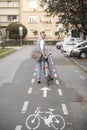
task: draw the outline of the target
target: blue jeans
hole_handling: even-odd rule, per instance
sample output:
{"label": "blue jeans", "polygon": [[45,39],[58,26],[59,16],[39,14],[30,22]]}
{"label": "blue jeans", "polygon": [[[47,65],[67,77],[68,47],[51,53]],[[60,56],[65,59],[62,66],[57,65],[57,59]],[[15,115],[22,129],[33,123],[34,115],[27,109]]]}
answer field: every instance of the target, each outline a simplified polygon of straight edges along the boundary
{"label": "blue jeans", "polygon": [[[37,79],[41,79],[41,75],[42,65],[44,61],[45,60],[41,60],[43,61],[37,62]],[[49,73],[48,71],[49,76],[50,75],[52,75],[50,63],[49,65],[49,61],[47,61]]]}

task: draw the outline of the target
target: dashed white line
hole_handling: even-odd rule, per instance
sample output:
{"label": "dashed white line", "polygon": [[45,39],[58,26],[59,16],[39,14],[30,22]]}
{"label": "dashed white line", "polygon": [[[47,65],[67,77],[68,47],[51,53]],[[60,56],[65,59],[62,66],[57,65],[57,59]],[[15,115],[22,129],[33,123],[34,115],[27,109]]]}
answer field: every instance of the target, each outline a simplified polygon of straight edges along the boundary
{"label": "dashed white line", "polygon": [[36,76],[36,73],[34,73],[33,76]]}
{"label": "dashed white line", "polygon": [[31,83],[34,83],[35,79],[33,79],[32,78]]}
{"label": "dashed white line", "polygon": [[19,125],[17,126],[16,126],[15,130],[21,130],[23,128],[21,127],[23,126]]}
{"label": "dashed white line", "polygon": [[51,62],[53,66],[53,64],[55,63]]}
{"label": "dashed white line", "polygon": [[59,85],[59,81],[57,80],[56,79],[56,84]]}
{"label": "dashed white line", "polygon": [[53,69],[53,73],[54,72],[57,70]]}
{"label": "dashed white line", "polygon": [[57,77],[57,74],[54,74],[54,77]]}
{"label": "dashed white line", "polygon": [[27,101],[25,101],[23,106],[22,109],[21,113],[25,113],[27,109],[28,105],[29,102]]}
{"label": "dashed white line", "polygon": [[32,92],[32,89],[34,88],[29,88],[28,93],[29,94],[33,93]]}
{"label": "dashed white line", "polygon": [[68,112],[66,104],[62,104],[63,113],[64,115],[68,115]]}
{"label": "dashed white line", "polygon": [[61,97],[63,94],[62,90],[60,89],[58,89],[58,92]]}
{"label": "dashed white line", "polygon": [[37,71],[37,68],[35,68],[35,71]]}

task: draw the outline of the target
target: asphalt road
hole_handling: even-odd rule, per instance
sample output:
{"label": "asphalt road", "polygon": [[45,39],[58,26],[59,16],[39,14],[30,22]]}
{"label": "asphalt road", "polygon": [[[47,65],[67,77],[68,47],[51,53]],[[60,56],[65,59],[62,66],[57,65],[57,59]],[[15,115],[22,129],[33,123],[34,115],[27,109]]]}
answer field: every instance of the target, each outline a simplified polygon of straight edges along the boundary
{"label": "asphalt road", "polygon": [[50,81],[50,86],[47,86],[45,78],[43,72],[42,75],[42,83],[38,85],[36,81],[36,73],[37,69],[36,62],[32,59],[31,58],[31,53],[35,46],[23,46],[20,50],[5,58],[0,60],[0,130],[28,130],[30,129],[43,130],[86,130],[87,128],[87,73],[84,71],[76,64],[70,59],[66,57],[64,57],[62,53],[53,46],[48,46],[48,51],[52,52],[52,56],[50,59],[54,79],[51,83]]}

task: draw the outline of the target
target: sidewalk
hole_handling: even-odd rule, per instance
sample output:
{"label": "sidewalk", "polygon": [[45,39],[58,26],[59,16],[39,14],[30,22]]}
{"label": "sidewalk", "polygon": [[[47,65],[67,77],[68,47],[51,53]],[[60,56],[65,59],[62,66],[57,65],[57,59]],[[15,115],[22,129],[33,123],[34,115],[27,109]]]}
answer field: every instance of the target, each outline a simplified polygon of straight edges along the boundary
{"label": "sidewalk", "polygon": [[75,58],[71,58],[71,60],[75,63],[82,69],[87,73],[87,59],[83,59]]}

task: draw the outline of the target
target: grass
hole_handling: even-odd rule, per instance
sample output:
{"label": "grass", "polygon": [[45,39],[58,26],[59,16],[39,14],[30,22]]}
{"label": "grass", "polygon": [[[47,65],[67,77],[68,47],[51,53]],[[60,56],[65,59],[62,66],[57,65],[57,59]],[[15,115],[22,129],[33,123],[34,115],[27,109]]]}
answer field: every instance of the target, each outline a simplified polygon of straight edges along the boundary
{"label": "grass", "polygon": [[17,50],[13,48],[3,48],[5,49],[0,48],[0,59],[5,57],[11,54]]}

